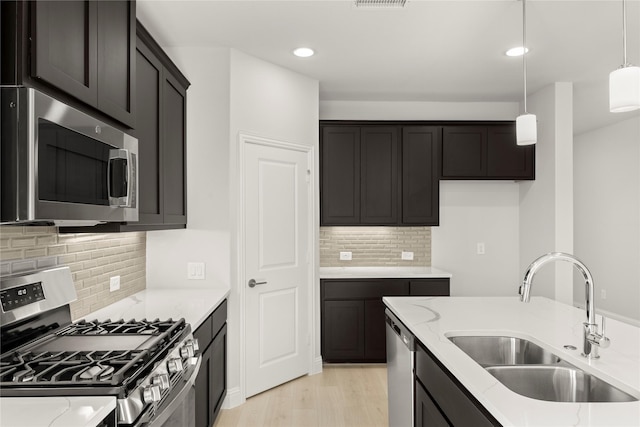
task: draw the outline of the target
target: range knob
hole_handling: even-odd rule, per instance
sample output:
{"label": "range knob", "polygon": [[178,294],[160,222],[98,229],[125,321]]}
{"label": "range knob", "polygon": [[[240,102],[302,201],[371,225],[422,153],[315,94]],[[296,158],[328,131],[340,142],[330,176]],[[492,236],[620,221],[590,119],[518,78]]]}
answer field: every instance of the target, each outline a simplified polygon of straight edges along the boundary
{"label": "range knob", "polygon": [[160,390],[163,391],[169,388],[170,386],[169,374],[161,374],[152,378],[152,384],[155,385],[159,386]]}
{"label": "range knob", "polygon": [[144,388],[143,391],[143,399],[145,403],[150,403],[157,402],[161,400],[161,393],[160,386],[156,385],[151,385],[149,386]]}
{"label": "range knob", "polygon": [[180,372],[184,370],[181,359],[179,358],[172,358],[167,361],[167,369],[170,374],[174,374]]}
{"label": "range knob", "polygon": [[180,348],[180,354],[182,358],[187,358],[194,357],[195,353],[193,342],[190,341],[186,343]]}
{"label": "range knob", "polygon": [[193,339],[188,341],[193,347],[194,352],[197,352],[199,349],[199,344],[197,339],[195,338]]}

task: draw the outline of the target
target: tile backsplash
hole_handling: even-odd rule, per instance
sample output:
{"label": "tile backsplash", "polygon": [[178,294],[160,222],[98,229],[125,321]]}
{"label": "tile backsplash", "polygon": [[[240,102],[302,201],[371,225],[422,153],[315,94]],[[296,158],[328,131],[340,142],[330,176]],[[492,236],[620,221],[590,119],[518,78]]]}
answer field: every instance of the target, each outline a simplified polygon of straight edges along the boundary
{"label": "tile backsplash", "polygon": [[[6,275],[59,265],[66,265],[70,267],[78,298],[71,306],[71,313],[74,320],[146,288],[146,232],[96,234],[59,234],[56,227],[28,226],[0,226],[0,275]],[[110,293],[110,278],[114,276],[120,276],[120,289]]]}
{"label": "tile backsplash", "polygon": [[[431,266],[431,227],[320,227],[320,267],[373,266]],[[352,251],[352,261],[340,261],[340,251]],[[413,252],[414,260],[401,260],[401,254],[404,250]]]}

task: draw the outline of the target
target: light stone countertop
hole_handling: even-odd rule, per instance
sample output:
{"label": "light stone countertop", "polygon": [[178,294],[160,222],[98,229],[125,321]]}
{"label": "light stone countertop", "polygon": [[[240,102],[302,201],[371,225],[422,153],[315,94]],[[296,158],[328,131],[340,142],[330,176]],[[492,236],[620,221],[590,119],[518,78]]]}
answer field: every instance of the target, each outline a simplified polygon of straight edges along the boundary
{"label": "light stone countertop", "polygon": [[4,397],[0,399],[0,425],[8,427],[95,427],[116,408],[116,397],[111,396],[91,397],[79,397]]}
{"label": "light stone countertop", "polygon": [[[512,392],[450,341],[446,336],[455,335],[509,335],[527,339],[551,351],[571,364],[608,382],[637,398],[640,398],[640,328],[607,318],[607,335],[612,342],[609,348],[599,350],[601,358],[589,361],[580,355],[583,337],[584,310],[541,297],[532,297],[529,303],[520,302],[518,297],[384,297],[383,301],[412,332],[497,420],[505,426],[608,426],[640,426],[640,401],[608,403],[560,403],[531,399]],[[566,344],[575,345],[579,350],[563,349]]]}
{"label": "light stone countertop", "polygon": [[171,318],[175,320],[182,318],[191,325],[192,331],[195,331],[229,294],[229,289],[220,287],[207,289],[146,289],[108,306],[91,313],[83,318],[87,320],[104,320],[108,319],[115,320],[123,319],[127,320],[134,319],[156,319],[165,320]]}
{"label": "light stone countertop", "polygon": [[369,278],[452,278],[451,273],[445,271],[434,267],[319,267],[319,277],[322,279],[346,279]]}

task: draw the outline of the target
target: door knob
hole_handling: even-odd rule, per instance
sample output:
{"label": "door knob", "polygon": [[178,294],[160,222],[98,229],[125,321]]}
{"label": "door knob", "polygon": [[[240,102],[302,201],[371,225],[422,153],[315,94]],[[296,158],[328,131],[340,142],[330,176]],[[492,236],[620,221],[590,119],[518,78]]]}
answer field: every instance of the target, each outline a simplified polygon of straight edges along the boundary
{"label": "door knob", "polygon": [[251,288],[255,287],[256,285],[260,285],[268,283],[265,281],[258,282],[254,279],[250,279],[248,283],[248,286]]}

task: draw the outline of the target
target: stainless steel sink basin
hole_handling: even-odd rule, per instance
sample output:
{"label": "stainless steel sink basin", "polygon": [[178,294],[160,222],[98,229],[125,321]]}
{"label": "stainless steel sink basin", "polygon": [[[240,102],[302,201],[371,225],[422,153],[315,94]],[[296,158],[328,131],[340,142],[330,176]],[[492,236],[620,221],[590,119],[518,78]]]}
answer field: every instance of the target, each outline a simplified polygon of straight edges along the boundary
{"label": "stainless steel sink basin", "polygon": [[476,362],[483,366],[508,365],[551,364],[559,363],[562,360],[556,355],[528,340],[514,337],[504,336],[453,336],[448,338]]}
{"label": "stainless steel sink basin", "polygon": [[549,351],[526,339],[506,336],[451,336],[447,338],[483,367],[509,389],[517,393],[534,399],[558,402],[624,402],[637,401],[638,399],[614,386],[572,365]]}
{"label": "stainless steel sink basin", "polygon": [[519,394],[535,399],[558,402],[624,402],[637,401],[638,399],[602,380],[579,369],[572,366],[530,366],[499,366],[489,367],[485,369],[508,388]]}

